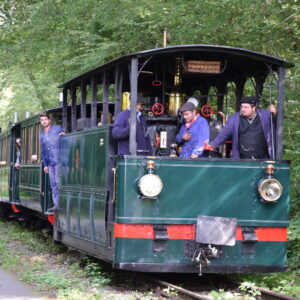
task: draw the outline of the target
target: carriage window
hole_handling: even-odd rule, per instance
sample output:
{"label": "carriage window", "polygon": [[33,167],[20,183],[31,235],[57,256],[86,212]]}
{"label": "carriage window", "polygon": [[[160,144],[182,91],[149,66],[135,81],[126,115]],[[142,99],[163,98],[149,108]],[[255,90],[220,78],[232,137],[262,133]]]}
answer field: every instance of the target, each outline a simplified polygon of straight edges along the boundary
{"label": "carriage window", "polygon": [[245,83],[244,90],[244,95],[242,96],[255,96],[256,94],[256,89],[255,85],[256,87],[255,79],[252,77],[249,78],[248,77]]}
{"label": "carriage window", "polygon": [[1,162],[4,162],[9,163],[10,159],[10,153],[9,148],[10,142],[9,144],[10,138],[10,136],[5,136],[1,141],[0,147],[1,153]]}
{"label": "carriage window", "polygon": [[236,96],[237,98],[236,91],[236,84],[233,82],[229,82],[227,85],[227,94],[224,100],[224,112],[227,118],[236,112]]}
{"label": "carriage window", "polygon": [[7,163],[11,162],[10,161],[10,136],[6,137],[7,142],[6,147],[7,150],[6,151],[7,154],[6,159]]}
{"label": "carriage window", "polygon": [[22,147],[21,152],[21,162],[24,163],[25,163],[25,153],[27,152],[26,149],[26,144],[27,138],[26,134],[27,132],[26,128],[22,128],[22,140],[21,149]]}
{"label": "carriage window", "polygon": [[4,142],[5,143],[4,146],[5,147],[4,150],[4,155],[5,153],[3,160],[7,162],[8,162],[8,137],[5,137]]}
{"label": "carriage window", "polygon": [[40,127],[38,122],[36,125],[35,123],[35,142],[34,153],[32,153],[37,155],[37,157],[39,163],[41,159],[40,156]]}
{"label": "carriage window", "polygon": [[5,141],[5,138],[2,139],[1,155],[1,161],[6,161],[6,152],[5,149],[6,151],[5,143],[6,145]]}
{"label": "carriage window", "polygon": [[33,152],[33,141],[34,125],[30,125],[30,126],[22,128],[22,163],[30,163],[32,154],[36,154],[34,153]]}
{"label": "carriage window", "polygon": [[33,126],[29,126],[28,129],[28,153],[26,161],[29,163],[30,161],[30,159],[33,153],[32,152],[33,135]]}
{"label": "carriage window", "polygon": [[273,76],[275,75],[269,75],[266,80],[264,84],[264,90],[263,88],[262,98],[261,107],[264,108],[268,107],[270,104],[277,106],[278,95],[278,91],[277,86],[276,77]]}

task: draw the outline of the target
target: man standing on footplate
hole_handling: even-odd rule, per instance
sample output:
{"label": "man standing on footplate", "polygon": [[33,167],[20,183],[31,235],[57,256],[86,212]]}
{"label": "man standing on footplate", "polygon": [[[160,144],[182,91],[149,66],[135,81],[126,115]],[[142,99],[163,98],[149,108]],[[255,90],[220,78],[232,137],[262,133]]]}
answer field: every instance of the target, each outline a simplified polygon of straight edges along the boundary
{"label": "man standing on footplate", "polygon": [[60,151],[60,147],[61,135],[64,135],[65,133],[60,126],[51,126],[51,121],[49,115],[46,113],[42,113],[39,117],[40,123],[44,130],[41,132],[40,139],[41,150],[43,165],[43,169],[45,173],[49,173],[51,189],[52,189],[52,193],[53,207],[48,210],[50,212],[56,211],[59,207],[59,196],[58,192],[59,176],[60,176],[59,169]]}

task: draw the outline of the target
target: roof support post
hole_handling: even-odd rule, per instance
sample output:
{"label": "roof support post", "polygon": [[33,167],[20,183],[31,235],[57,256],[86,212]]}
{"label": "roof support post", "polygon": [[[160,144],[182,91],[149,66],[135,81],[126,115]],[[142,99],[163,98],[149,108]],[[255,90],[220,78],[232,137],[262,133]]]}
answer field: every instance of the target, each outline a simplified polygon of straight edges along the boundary
{"label": "roof support post", "polygon": [[210,88],[209,86],[202,86],[200,89],[201,96],[200,101],[200,102],[201,108],[202,106],[207,104],[208,98],[207,96]]}
{"label": "roof support post", "polygon": [[63,99],[62,116],[62,128],[66,133],[67,131],[67,123],[68,125],[67,118],[67,113],[68,107],[67,100],[68,92],[67,88],[64,88],[63,91]]}
{"label": "roof support post", "polygon": [[162,67],[163,68],[162,79],[162,93],[161,100],[162,98],[162,103],[165,107],[166,103],[166,88],[165,84],[166,80],[166,69],[164,64]]}
{"label": "roof support post", "polygon": [[72,85],[70,89],[71,97],[71,128],[72,132],[76,131],[77,129],[77,115],[76,98],[76,86]]}
{"label": "roof support post", "polygon": [[86,101],[87,93],[86,86],[82,80],[81,83],[81,87],[80,85],[81,93],[81,115],[80,117],[83,121],[83,128],[85,129],[87,128],[86,111]]}
{"label": "roof support post", "polygon": [[137,151],[136,134],[136,121],[137,123],[136,116],[137,92],[138,86],[138,59],[134,56],[131,60],[130,75],[130,85],[131,91],[130,98],[131,96],[130,107],[130,131],[129,148],[131,155],[136,155]]}
{"label": "roof support post", "polygon": [[226,92],[227,86],[227,82],[224,82],[216,86],[218,95],[217,98],[217,105],[218,111],[220,111],[222,112],[224,108],[224,97]]}
{"label": "roof support post", "polygon": [[92,96],[91,105],[91,127],[96,127],[97,125],[97,86],[96,77],[97,76],[93,75],[91,81],[91,92]]}
{"label": "roof support post", "polygon": [[258,107],[261,107],[262,95],[264,84],[265,81],[268,74],[264,74],[260,76],[255,76],[255,95],[258,100]]}
{"label": "roof support post", "polygon": [[236,111],[238,112],[240,109],[240,105],[239,101],[241,100],[243,96],[244,88],[246,82],[246,78],[241,78],[243,79],[238,80],[235,82],[236,86]]}
{"label": "roof support post", "polygon": [[103,99],[102,116],[102,125],[106,125],[108,122],[108,108],[109,102],[109,82],[107,78],[107,73],[108,72],[104,71],[102,76],[103,90]]}
{"label": "roof support post", "polygon": [[122,83],[123,77],[122,70],[120,70],[119,64],[116,68],[115,73],[115,103],[114,114],[117,115],[121,110],[121,101],[122,87]]}
{"label": "roof support post", "polygon": [[284,67],[279,67],[277,72],[278,76],[278,99],[277,116],[276,121],[277,119],[276,130],[277,135],[276,138],[276,157],[277,161],[282,159],[283,147],[283,122],[284,102],[284,97],[285,77],[285,73],[286,71]]}

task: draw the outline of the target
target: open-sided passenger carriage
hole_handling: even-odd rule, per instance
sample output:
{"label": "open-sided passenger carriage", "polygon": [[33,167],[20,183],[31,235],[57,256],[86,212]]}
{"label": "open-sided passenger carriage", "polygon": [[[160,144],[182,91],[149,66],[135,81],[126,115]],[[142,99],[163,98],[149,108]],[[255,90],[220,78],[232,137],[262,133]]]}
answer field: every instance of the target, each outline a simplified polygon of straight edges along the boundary
{"label": "open-sided passenger carriage", "polygon": [[[115,268],[147,272],[235,272],[239,273],[260,272],[278,272],[286,270],[286,249],[289,206],[289,161],[282,161],[284,86],[285,68],[293,67],[291,63],[275,57],[243,49],[220,46],[198,45],[168,47],[138,52],[120,57],[85,73],[62,84],[63,103],[61,108],[49,110],[54,123],[60,124],[68,134],[62,138],[61,153],[60,208],[55,216],[54,227],[54,239],[111,262]],[[234,160],[227,157],[229,150],[222,152],[222,156],[191,159],[175,157],[173,145],[181,120],[177,110],[188,96],[198,97],[199,110],[209,103],[218,114],[208,118],[213,136],[219,130],[223,114],[229,115],[238,109],[238,101],[244,95],[254,94],[264,102],[264,85],[270,76],[276,80],[277,110],[275,157],[271,161],[257,160]],[[34,117],[17,123],[9,130],[1,135],[1,201],[14,207],[15,211],[36,213],[47,218],[46,210],[51,206],[51,196],[48,182],[40,164],[38,118]],[[145,113],[155,155],[148,157],[138,155],[135,138],[136,123],[135,110],[131,109],[130,136],[130,155],[122,157],[116,155],[116,142],[110,137],[114,117],[126,104],[129,92],[131,96],[131,108],[136,106],[138,92],[145,100]],[[266,177],[277,180],[283,191],[272,190],[267,193],[281,193],[276,201],[259,193],[258,188]],[[17,136],[23,140],[21,169],[17,175],[13,167],[7,167],[15,160],[14,140]],[[160,192],[151,194],[160,182],[146,175],[154,172],[164,185]],[[38,154],[39,162],[30,162],[31,154]]]}

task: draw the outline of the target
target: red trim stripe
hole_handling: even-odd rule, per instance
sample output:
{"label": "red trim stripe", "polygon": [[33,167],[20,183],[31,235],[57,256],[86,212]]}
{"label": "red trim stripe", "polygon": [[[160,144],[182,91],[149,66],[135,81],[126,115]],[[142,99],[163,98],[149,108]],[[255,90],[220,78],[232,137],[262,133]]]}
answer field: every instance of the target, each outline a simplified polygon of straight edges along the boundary
{"label": "red trim stripe", "polygon": [[48,220],[51,225],[54,226],[55,222],[55,216],[53,215],[48,215]]}
{"label": "red trim stripe", "polygon": [[[114,223],[114,236],[117,238],[135,238],[150,239],[154,239],[154,234],[153,225],[145,224],[126,224]],[[258,241],[270,241],[287,242],[287,227],[256,227],[255,231]],[[169,239],[178,239],[195,240],[195,225],[167,225],[167,230]],[[236,232],[236,240],[243,240],[242,230],[240,226],[238,226]]]}
{"label": "red trim stripe", "polygon": [[16,204],[12,204],[12,208],[15,213],[19,213],[21,211],[17,208]]}
{"label": "red trim stripe", "polygon": [[[287,227],[256,227],[255,232],[258,239],[258,241],[275,241],[286,242],[287,240],[287,234],[288,232]],[[243,240],[242,230],[241,227],[237,227],[236,236],[236,240]]]}

